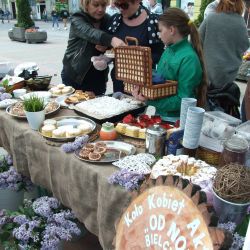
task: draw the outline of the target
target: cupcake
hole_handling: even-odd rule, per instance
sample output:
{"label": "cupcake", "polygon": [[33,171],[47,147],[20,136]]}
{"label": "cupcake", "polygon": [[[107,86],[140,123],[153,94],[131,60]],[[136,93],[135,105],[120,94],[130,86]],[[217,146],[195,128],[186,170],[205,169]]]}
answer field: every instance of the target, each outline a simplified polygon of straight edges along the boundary
{"label": "cupcake", "polygon": [[141,139],[145,139],[146,137],[146,128],[142,128],[144,129],[139,129],[139,138]]}
{"label": "cupcake", "polygon": [[41,128],[41,130],[42,135],[43,135],[47,137],[52,137],[52,133],[54,129],[55,131],[56,127],[54,125],[49,124],[45,125]]}
{"label": "cupcake", "polygon": [[78,128],[69,128],[71,129],[67,129],[66,132],[66,137],[75,137],[81,134],[81,130]]}
{"label": "cupcake", "polygon": [[65,130],[58,128],[54,130],[53,129],[52,136],[53,137],[58,138],[62,138],[66,136],[66,134]]}
{"label": "cupcake", "polygon": [[52,125],[56,126],[57,122],[56,120],[52,119],[47,119],[42,123],[45,125]]}
{"label": "cupcake", "polygon": [[91,132],[92,128],[91,130],[91,125],[88,123],[80,123],[82,124],[78,125],[78,129],[80,129],[82,135],[83,134],[89,134],[87,133]]}

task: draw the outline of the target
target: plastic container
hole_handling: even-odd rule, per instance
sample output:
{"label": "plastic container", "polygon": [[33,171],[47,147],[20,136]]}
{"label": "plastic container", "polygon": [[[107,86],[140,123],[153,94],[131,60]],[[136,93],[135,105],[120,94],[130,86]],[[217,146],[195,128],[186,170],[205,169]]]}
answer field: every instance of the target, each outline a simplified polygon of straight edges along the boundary
{"label": "plastic container", "polygon": [[210,120],[218,119],[225,123],[226,123],[231,126],[235,127],[239,125],[240,123],[241,125],[241,120],[227,114],[223,112],[219,111],[207,111],[209,112],[205,112],[205,119],[206,117],[212,119]]}

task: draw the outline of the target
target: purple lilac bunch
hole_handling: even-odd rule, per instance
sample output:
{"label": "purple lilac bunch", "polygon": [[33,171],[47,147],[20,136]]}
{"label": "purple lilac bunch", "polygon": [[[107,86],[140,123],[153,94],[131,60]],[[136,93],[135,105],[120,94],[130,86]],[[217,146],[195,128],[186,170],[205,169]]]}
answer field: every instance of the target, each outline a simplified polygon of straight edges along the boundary
{"label": "purple lilac bunch", "polygon": [[5,156],[1,156],[0,159],[0,189],[9,189],[13,191],[18,191],[22,189],[29,190],[33,189],[33,185],[29,178],[26,177],[18,173],[14,167],[11,165],[13,164],[12,157],[9,155]]}
{"label": "purple lilac bunch", "polygon": [[6,99],[11,99],[12,97],[12,95],[8,93],[1,93],[0,91],[0,101],[2,101]]}
{"label": "purple lilac bunch", "polygon": [[64,152],[69,153],[73,152],[78,149],[82,148],[88,141],[89,137],[88,135],[83,135],[85,136],[76,137],[75,141],[73,142],[69,142],[62,145],[61,147]]}
{"label": "purple lilac bunch", "polygon": [[56,198],[44,196],[39,198],[33,202],[25,200],[24,205],[19,210],[14,212],[6,211],[0,211],[0,242],[2,240],[1,234],[6,232],[7,229],[10,237],[1,243],[9,249],[16,249],[19,247],[26,249],[33,249],[50,250],[57,249],[61,241],[70,241],[74,235],[80,235],[81,231],[77,225],[75,215],[69,209],[64,209]]}
{"label": "purple lilac bunch", "polygon": [[131,191],[139,188],[139,183],[145,179],[144,175],[139,173],[130,171],[126,169],[122,169],[122,170],[116,172],[110,176],[108,180],[110,184],[118,184],[125,188],[127,190]]}

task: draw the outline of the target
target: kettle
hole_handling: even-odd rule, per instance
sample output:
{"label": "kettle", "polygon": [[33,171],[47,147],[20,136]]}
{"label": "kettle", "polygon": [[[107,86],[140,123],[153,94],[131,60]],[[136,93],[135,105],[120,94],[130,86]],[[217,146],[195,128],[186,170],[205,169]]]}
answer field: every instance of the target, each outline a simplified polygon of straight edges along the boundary
{"label": "kettle", "polygon": [[146,152],[151,154],[155,156],[156,157],[161,157],[165,155],[165,148],[166,134],[166,130],[165,130],[158,124],[156,124],[146,130]]}

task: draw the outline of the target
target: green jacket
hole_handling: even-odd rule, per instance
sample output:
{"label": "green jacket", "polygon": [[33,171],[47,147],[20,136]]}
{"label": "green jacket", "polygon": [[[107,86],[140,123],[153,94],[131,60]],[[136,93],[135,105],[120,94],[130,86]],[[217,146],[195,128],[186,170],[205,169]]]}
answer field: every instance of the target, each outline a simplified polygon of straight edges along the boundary
{"label": "green jacket", "polygon": [[156,112],[163,117],[178,117],[180,113],[181,99],[184,97],[196,97],[196,90],[197,86],[201,83],[202,77],[202,69],[201,64],[199,58],[197,54],[190,43],[188,42],[187,37],[175,44],[168,46],[162,55],[157,68],[157,73],[161,74],[165,79],[178,81],[178,86],[176,95],[164,98],[157,100],[147,101],[148,105],[152,105],[156,108]]}

